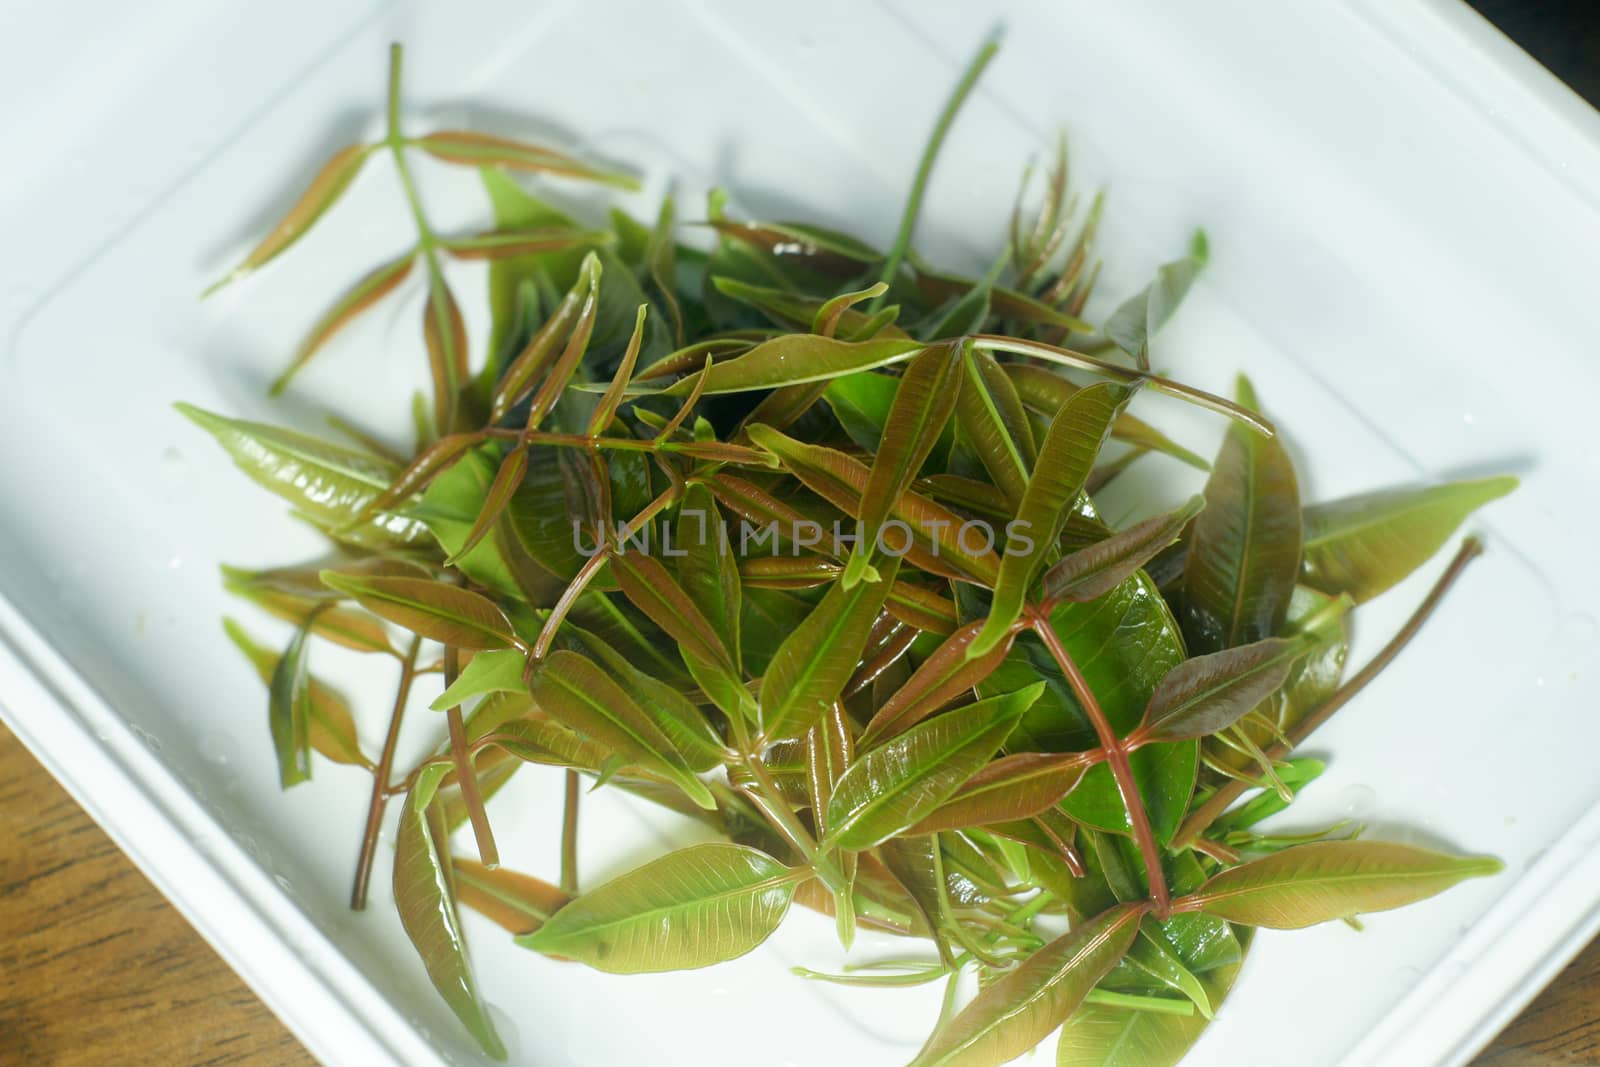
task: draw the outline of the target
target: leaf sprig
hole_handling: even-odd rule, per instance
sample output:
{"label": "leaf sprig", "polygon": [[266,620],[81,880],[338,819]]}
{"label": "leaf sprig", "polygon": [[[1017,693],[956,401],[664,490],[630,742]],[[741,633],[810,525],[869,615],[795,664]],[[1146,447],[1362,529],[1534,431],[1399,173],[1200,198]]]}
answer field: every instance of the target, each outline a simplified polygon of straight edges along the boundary
{"label": "leaf sprig", "polygon": [[[340,150],[225,283],[276,261],[335,205],[375,153],[393,157],[418,233],[413,249],[373,270],[317,321],[274,393],[351,319],[400,287],[419,261],[427,280],[420,331],[433,386],[409,457],[362,438],[344,444],[179,405],[249,476],[330,537],[338,557],[260,571],[225,568],[227,588],[294,627],[281,656],[226,623],[269,691],[267,727],[285,789],[310,781],[318,756],[373,775],[351,906],[362,908],[389,799],[403,796],[392,877],[399,916],[437,990],[490,1056],[506,1055],[472,977],[458,907],[478,910],[531,950],[618,974],[703,967],[752,951],[800,904],[831,916],[846,947],[861,929],[930,942],[935,959],[823,978],[864,986],[948,982],[947,1008],[914,1065],[1001,1064],[1060,1029],[1059,1064],[1116,1063],[1129,1042],[1168,1063],[1184,1055],[1233,985],[1255,927],[1293,928],[1410,904],[1500,865],[1357,838],[1339,828],[1289,839],[1255,830],[1323,769],[1291,750],[1394,660],[1481,546],[1471,538],[1411,622],[1375,660],[1345,682],[1348,613],[1430,559],[1475,509],[1515,487],[1510,477],[1374,493],[1303,508],[1293,464],[1245,377],[1231,401],[1152,373],[1152,348],[1207,260],[1205,235],[1095,329],[1086,317],[1099,272],[1094,243],[1102,199],[1079,212],[1061,141],[1034,210],[1020,196],[1003,253],[982,279],[931,267],[911,247],[937,149],[994,48],[980,52],[938,122],[891,251],[815,225],[734,219],[721,192],[709,201],[710,249],[679,242],[669,199],[649,226],[621,212],[581,222],[511,179],[509,172],[632,187],[632,180],[561,151],[476,131],[403,132],[399,48],[394,49],[385,140]],[[582,779],[670,808],[720,835],[582,892],[576,861]],[[567,785],[556,883],[500,867],[487,801],[525,763],[561,769]],[[400,674],[379,756],[362,752],[351,703],[310,671],[320,644],[396,659]],[[1095,501],[1132,461],[1149,453],[1210,471],[1202,494],[1116,529]],[[412,152],[481,170],[495,225],[468,237],[431,228],[409,171]],[[1208,463],[1129,409],[1147,389],[1228,418],[1218,458]],[[449,259],[488,260],[492,337],[478,360],[445,269]],[[436,751],[407,772],[394,761],[412,690],[438,673]],[[478,859],[452,855],[451,832],[470,823]],[[955,1012],[956,979],[972,972],[981,992]]]}

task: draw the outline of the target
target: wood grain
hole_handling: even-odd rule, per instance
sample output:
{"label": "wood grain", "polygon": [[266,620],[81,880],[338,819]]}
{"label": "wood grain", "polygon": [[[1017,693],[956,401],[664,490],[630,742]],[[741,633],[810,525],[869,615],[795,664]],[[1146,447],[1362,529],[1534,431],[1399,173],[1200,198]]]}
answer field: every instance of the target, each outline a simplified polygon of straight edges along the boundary
{"label": "wood grain", "polygon": [[[290,1034],[6,729],[0,726],[0,1064],[82,1067],[134,1063],[197,1067],[237,1064],[301,1067],[314,1062]],[[1600,1063],[1600,944],[1597,940],[1478,1059],[1476,1067],[1531,1067]]]}

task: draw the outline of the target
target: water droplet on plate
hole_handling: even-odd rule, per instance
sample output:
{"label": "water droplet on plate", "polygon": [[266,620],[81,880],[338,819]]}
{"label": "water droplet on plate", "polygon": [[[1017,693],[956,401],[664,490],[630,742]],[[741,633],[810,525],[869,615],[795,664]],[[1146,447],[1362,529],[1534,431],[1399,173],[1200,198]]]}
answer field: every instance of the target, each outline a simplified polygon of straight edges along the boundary
{"label": "water droplet on plate", "polygon": [[160,458],[163,464],[170,467],[175,467],[180,465],[184,462],[184,457],[180,450],[173,446],[168,446],[162,452]]}
{"label": "water droplet on plate", "polygon": [[201,735],[197,742],[197,747],[201,755],[209,762],[218,766],[225,766],[229,764],[234,755],[234,745],[231,737],[221,733],[212,732]]}
{"label": "water droplet on plate", "polygon": [[1360,817],[1370,814],[1376,806],[1377,796],[1375,791],[1369,786],[1357,784],[1345,787],[1338,796],[1338,800],[1347,816]]}

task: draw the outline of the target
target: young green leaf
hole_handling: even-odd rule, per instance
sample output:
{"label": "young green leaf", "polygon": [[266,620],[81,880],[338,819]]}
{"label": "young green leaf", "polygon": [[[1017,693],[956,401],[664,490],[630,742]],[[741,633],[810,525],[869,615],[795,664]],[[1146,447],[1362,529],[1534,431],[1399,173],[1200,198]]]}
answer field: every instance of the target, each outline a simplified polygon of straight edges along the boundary
{"label": "young green leaf", "polygon": [[1363,841],[1327,841],[1296,846],[1213,875],[1194,895],[1182,901],[1180,906],[1246,925],[1288,930],[1390,909],[1431,897],[1468,878],[1493,875],[1504,869],[1500,861],[1487,857],[1455,857],[1403,844]]}
{"label": "young green leaf", "polygon": [[1110,383],[1100,383],[1077,392],[1056,415],[1041,447],[1033,476],[1029,480],[999,570],[988,621],[968,649],[969,656],[980,656],[998,646],[1021,613],[1036,574],[1044,564],[1065,523],[1115,419],[1132,395],[1129,389]]}
{"label": "young green leaf", "polygon": [[1179,537],[1185,527],[1204,508],[1205,498],[1197,496],[1178,509],[1145,520],[1096,543],[1073,552],[1047,571],[1042,580],[1043,603],[1046,608],[1062,601],[1087,602],[1109,593]]}
{"label": "young green leaf", "polygon": [[934,811],[992,758],[1045,687],[1039,683],[1015,693],[983,700],[925,722],[862,754],[835,787],[827,815],[827,841],[851,850],[868,849],[910,828]]}
{"label": "young green leaf", "polygon": [[456,258],[465,261],[502,259],[525,256],[536,253],[574,249],[603,243],[608,237],[603,231],[588,231],[560,225],[525,229],[496,229],[465,237],[441,238],[438,245]]}
{"label": "young green leaf", "polygon": [[303,626],[296,631],[283,655],[276,665],[269,681],[269,725],[279,768],[280,788],[287,789],[311,778],[310,744],[310,690],[307,663],[307,628]]}
{"label": "young green leaf", "polygon": [[429,536],[421,523],[382,513],[352,525],[399,473],[391,462],[370,453],[337,445],[293,431],[249,421],[231,419],[185,404],[177,404],[178,411],[214,436],[250,479],[289,502],[320,527],[345,542],[365,547],[384,548],[414,544]]}
{"label": "young green leaf", "polygon": [[480,652],[474,655],[457,677],[430,706],[433,710],[442,711],[461,705],[474,698],[496,692],[527,692],[527,687],[522,678],[527,665],[525,656],[520,650],[507,648]]}
{"label": "young green leaf", "polygon": [[293,206],[233,271],[207,289],[203,295],[207,295],[263,266],[297,242],[340,197],[352,182],[376,146],[367,144],[353,144],[340,149],[325,164]]}
{"label": "young green leaf", "polygon": [[546,173],[602,183],[631,191],[639,188],[638,180],[631,176],[586,164],[571,156],[547,147],[475,131],[447,129],[433,132],[410,142],[413,146],[444,162],[475,167],[501,167],[506,169]]}
{"label": "young green leaf", "polygon": [[742,714],[749,701],[742,676],[714,626],[684,589],[661,562],[640,552],[631,551],[611,557],[610,569],[624,595],[674,641],[691,673],[720,708],[730,714]]}
{"label": "young green leaf", "polygon": [[615,754],[673,782],[705,810],[715,810],[716,802],[704,784],[691,772],[674,745],[647,712],[616,681],[586,657],[564,649],[551,653],[539,666],[530,680],[530,690],[538,707],[560,723],[610,748]]}
{"label": "young green leaf", "polygon": [[1076,1010],[1096,984],[1123,958],[1137,933],[1144,907],[1121,903],[1044,946],[1011,971],[987,987],[925,1046],[910,1067],[997,1067],[1031,1049]]}
{"label": "young green leaf", "polygon": [[434,795],[437,779],[431,787],[419,783],[402,806],[396,836],[393,893],[401,923],[425,967],[432,984],[487,1055],[497,1060],[507,1059],[507,1053],[484,1006],[479,999],[456,906],[442,802]]}
{"label": "young green leaf", "polygon": [[295,375],[336,333],[397,288],[409,274],[415,258],[415,250],[411,250],[373,270],[343,294],[316,322],[297,350],[289,366],[270,386],[269,394],[275,396],[281,394]]}
{"label": "young green leaf", "polygon": [[722,740],[699,707],[672,686],[636,667],[627,656],[595,636],[581,633],[582,643],[613,675],[666,737],[691,771],[702,774],[720,765],[727,753]]}
{"label": "young green leaf", "polygon": [[308,578],[316,585],[294,586],[279,583],[274,579],[284,571],[250,571],[222,565],[224,589],[252,602],[274,616],[298,625],[309,621],[312,634],[354,651],[369,653],[393,653],[394,649],[382,622],[364,611],[340,606],[330,606],[323,601],[331,594],[315,576],[320,568],[305,568],[298,577]]}
{"label": "young green leaf", "polygon": [[563,342],[573,333],[581,313],[592,305],[598,281],[599,259],[587,254],[573,285],[509,365],[494,390],[491,407],[491,421],[498,422],[528,395],[558,357]]}
{"label": "young green leaf", "polygon": [[863,578],[882,526],[902,493],[909,487],[936,444],[957,403],[962,388],[959,374],[964,348],[956,343],[927,348],[909,363],[894,396],[860,504],[860,536],[841,579],[848,588]]}
{"label": "young green leaf", "polygon": [[648,304],[641,304],[637,312],[634,330],[611,382],[595,408],[590,420],[587,431],[590,436],[597,436],[609,429],[624,398],[624,393],[631,380],[643,339],[648,309]]}
{"label": "young green leaf", "polygon": [[482,507],[463,541],[453,550],[445,561],[447,565],[457,565],[477,547],[496,527],[514,495],[521,487],[529,467],[529,449],[516,443],[502,460],[494,478],[489,487]]}
{"label": "young green leaf", "polygon": [[989,475],[1005,496],[1009,512],[1015,512],[1021,504],[1037,455],[1030,420],[1014,385],[991,354],[974,349],[969,342],[962,349],[962,379],[956,410],[958,424]]}
{"label": "young green leaf", "polygon": [[[1183,624],[1192,651],[1213,652],[1274,636],[1283,624],[1300,569],[1301,521],[1298,484],[1292,462],[1281,442],[1231,424],[1205,489],[1206,507],[1195,520],[1183,576],[1184,605]],[[1240,405],[1255,411],[1258,403],[1248,379],[1240,375],[1236,392]]]}
{"label": "young green leaf", "polygon": [[[306,677],[308,733],[310,747],[333,762],[371,767],[372,763],[361,751],[354,719],[349,705],[344,697],[308,673]],[[230,639],[251,662],[265,685],[271,686],[282,657],[254,641],[233,619],[224,618],[224,629]],[[310,632],[315,634],[317,630],[313,621]]]}
{"label": "young green leaf", "polygon": [[800,625],[782,642],[762,678],[759,700],[763,736],[770,741],[800,735],[818,721],[839,697],[858,665],[900,562],[891,556],[880,582],[862,583],[848,589],[841,584],[834,585]]}
{"label": "young green leaf", "polygon": [[916,834],[962,829],[1028,819],[1055,807],[1081,780],[1089,762],[1079,753],[1047,753],[1027,752],[1001,757],[979,771],[958,788],[947,800],[906,832]]}
{"label": "young green leaf", "polygon": [[456,394],[467,376],[468,360],[468,339],[462,313],[448,285],[440,274],[434,272],[430,277],[428,296],[423,306],[422,330],[431,372],[434,395],[434,425],[440,434],[451,431]]}
{"label": "young green leaf", "polygon": [[880,338],[859,342],[850,342],[809,334],[785,334],[764,342],[742,355],[713,365],[695,377],[681,380],[668,390],[669,394],[680,395],[689,391],[697,379],[704,377],[703,395],[712,395],[772,388],[821,381],[906,360],[924,348],[923,343],[903,338]]}
{"label": "young green leaf", "polygon": [[601,300],[601,259],[592,252],[586,256],[580,269],[579,285],[584,287],[584,296],[565,346],[533,393],[526,423],[528,431],[535,431],[565,392],[588,348],[596,326]]}
{"label": "young green leaf", "polygon": [[1316,641],[1305,635],[1297,639],[1271,638],[1189,659],[1169,671],[1157,687],[1146,710],[1144,728],[1152,739],[1168,741],[1202,737],[1228,728],[1283,686],[1294,663],[1306,654]]}
{"label": "young green leaf", "polygon": [[423,578],[355,574],[329,570],[321,572],[323,580],[329,587],[350,595],[370,611],[425,638],[469,650],[488,650],[504,648],[516,643],[513,628],[499,607],[483,595],[454,585]]}
{"label": "young green leaf", "polygon": [[1204,231],[1195,231],[1188,256],[1159,267],[1155,280],[1142,292],[1122,304],[1106,322],[1104,329],[1105,336],[1134,359],[1139,369],[1149,369],[1149,342],[1176,310],[1209,256],[1208,244]]}
{"label": "young green leaf", "polygon": [[536,933],[516,939],[520,945],[613,973],[643,973],[700,968],[742,956],[760,945],[783,922],[797,886],[809,873],[791,870],[761,851],[737,844],[706,843],[675,851],[617,878],[577,898],[554,915]]}
{"label": "young green leaf", "polygon": [[[1090,1003],[1083,1004],[1064,1024],[1057,1045],[1055,1067],[1177,1067],[1210,1023],[1208,1017],[1197,1012],[1186,1016],[1139,1010],[1125,1006]],[[1235,962],[1198,977],[1208,999],[1218,1005],[1231,989],[1240,967]]]}
{"label": "young green leaf", "polygon": [[1306,508],[1304,514],[1305,527],[1303,581],[1328,594],[1349,593],[1359,605],[1387,590],[1431,557],[1475,509],[1516,489],[1519,481],[1513,476],[1501,476],[1414,489],[1396,489],[1363,494]]}

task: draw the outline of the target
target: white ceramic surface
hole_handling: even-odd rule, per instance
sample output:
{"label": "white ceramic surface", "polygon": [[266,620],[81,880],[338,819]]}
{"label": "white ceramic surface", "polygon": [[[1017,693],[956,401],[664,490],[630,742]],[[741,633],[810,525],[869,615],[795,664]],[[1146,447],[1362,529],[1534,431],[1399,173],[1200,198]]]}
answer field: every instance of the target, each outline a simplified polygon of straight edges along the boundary
{"label": "white ceramic surface", "polygon": [[[670,181],[690,206],[710,184],[729,185],[741,209],[845,225],[885,245],[934,109],[983,34],[1001,25],[1006,45],[946,145],[918,239],[925,252],[976,268],[993,254],[1022,163],[1066,128],[1080,185],[1106,187],[1106,299],[1132,291],[1201,224],[1211,233],[1213,264],[1156,351],[1156,362],[1198,385],[1221,389],[1243,368],[1290,433],[1312,499],[1400,481],[1513,469],[1525,485],[1476,524],[1491,546],[1413,649],[1310,747],[1334,759],[1290,821],[1358,816],[1380,835],[1501,855],[1508,871],[1367,925],[1261,936],[1233,996],[1192,1063],[1423,1064],[1461,1062],[1595,930],[1600,840],[1595,597],[1600,465],[1589,422],[1600,393],[1591,311],[1600,261],[1600,141],[1595,114],[1461,6],[1429,1],[958,4],[509,2],[381,7],[344,0],[209,4],[166,2],[8,8],[0,55],[0,130],[8,160],[0,187],[0,713],[321,1059],[338,1064],[473,1062],[478,1058],[411,959],[382,878],[367,915],[344,910],[367,777],[320,763],[313,785],[277,793],[259,681],[220,633],[224,611],[265,635],[284,632],[222,596],[216,563],[264,564],[315,551],[318,543],[170,409],[172,401],[307,425],[323,401],[369,413],[369,426],[398,440],[420,360],[415,291],[334,343],[282,404],[261,395],[310,318],[337,287],[407,238],[408,221],[385,160],[375,160],[326,224],[275,268],[202,304],[193,295],[235,257],[331,146],[376,129],[388,40],[408,42],[408,112],[415,127],[435,121],[528,132],[643,166],[650,183],[632,206],[646,212]],[[479,979],[519,1063],[872,1064],[906,1060],[936,1011],[933,991],[842,991],[791,979],[789,964],[837,965],[828,922],[799,911],[766,948],[729,966],[683,975],[620,979],[545,961],[468,918]],[[687,836],[681,824],[600,791],[586,804],[585,876],[596,880]],[[511,865],[550,871],[560,780],[528,770],[494,804]],[[318,668],[359,699],[363,739],[381,739],[388,681],[379,665],[319,653]],[[482,222],[485,208],[471,177],[422,164],[425,199],[444,226]],[[1371,653],[1426,588],[1442,560],[1361,612],[1355,659]],[[1143,411],[1203,453],[1215,446],[1218,422],[1151,397]],[[482,276],[463,268],[457,288],[474,328],[483,328]],[[405,746],[413,756],[437,740],[438,722],[418,705]]]}

